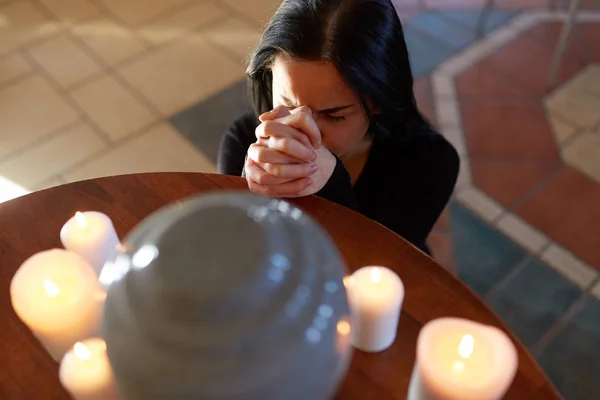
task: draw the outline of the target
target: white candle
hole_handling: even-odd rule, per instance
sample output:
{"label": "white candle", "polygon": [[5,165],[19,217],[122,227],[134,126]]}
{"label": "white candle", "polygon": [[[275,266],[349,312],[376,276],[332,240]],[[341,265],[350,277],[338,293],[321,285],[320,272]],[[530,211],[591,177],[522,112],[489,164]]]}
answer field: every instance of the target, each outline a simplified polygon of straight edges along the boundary
{"label": "white candle", "polygon": [[55,360],[59,361],[68,349],[76,342],[95,335],[99,326],[106,294],[100,287],[97,276],[89,264],[78,255],[61,249],[53,249],[36,254],[25,261],[13,277],[10,288],[11,301],[16,314],[31,330]]}
{"label": "white candle", "polygon": [[77,212],[72,218],[68,220],[62,228],[60,234],[60,238],[65,249],[72,251],[80,255],[91,264],[98,276],[99,276],[106,261],[111,260],[115,255],[117,251],[117,247],[120,243],[112,222],[108,216],[99,212]]}
{"label": "white candle", "polygon": [[387,349],[393,342],[396,336],[400,312],[404,296],[404,285],[398,276],[388,268],[371,266],[362,268],[356,271],[351,277],[347,277],[344,281],[347,291],[351,311],[352,329],[352,343],[355,348],[367,352],[377,352]]}
{"label": "white candle", "polygon": [[103,339],[93,338],[82,342],[77,342],[74,346],[64,357],[60,365],[59,374],[60,381],[65,389],[70,393],[74,400],[115,400],[119,398],[117,391],[113,373],[107,354],[106,345]]}
{"label": "white candle", "polygon": [[424,326],[419,335],[416,354],[416,361],[409,390],[408,400],[490,400],[501,399],[508,389],[516,373],[518,362],[517,352],[513,344],[506,334],[497,328],[458,318],[442,318],[430,322]]}

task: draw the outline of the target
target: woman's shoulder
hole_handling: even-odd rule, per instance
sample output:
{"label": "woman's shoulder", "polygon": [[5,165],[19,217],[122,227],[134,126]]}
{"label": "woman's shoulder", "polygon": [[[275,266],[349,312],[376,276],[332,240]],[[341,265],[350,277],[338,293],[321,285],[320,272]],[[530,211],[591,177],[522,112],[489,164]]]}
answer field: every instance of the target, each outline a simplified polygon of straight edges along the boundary
{"label": "woman's shoulder", "polygon": [[234,120],[230,124],[227,129],[227,134],[233,136],[241,142],[246,142],[250,139],[254,143],[255,133],[255,128],[259,125],[259,121],[256,115],[252,109],[248,109]]}
{"label": "woman's shoulder", "polygon": [[457,153],[452,145],[432,124],[425,120],[418,120],[412,121],[407,124],[403,134],[397,135],[390,135],[382,136],[382,142],[386,147],[397,151],[401,148],[403,152],[412,151],[436,151]]}
{"label": "woman's shoulder", "polygon": [[439,167],[446,169],[458,171],[460,160],[457,152],[453,145],[438,131],[426,120],[409,122],[403,135],[395,137],[391,136],[383,137],[380,141],[379,147],[383,149],[387,155],[386,160],[392,163],[403,162],[399,160],[402,160],[411,164],[411,166],[426,166],[435,170]]}

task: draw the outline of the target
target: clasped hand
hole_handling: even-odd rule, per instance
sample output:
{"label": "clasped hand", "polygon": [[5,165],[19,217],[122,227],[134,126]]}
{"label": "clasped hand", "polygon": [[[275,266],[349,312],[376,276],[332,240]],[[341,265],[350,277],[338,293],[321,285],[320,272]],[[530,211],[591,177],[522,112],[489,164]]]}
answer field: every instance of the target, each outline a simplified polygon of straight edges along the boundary
{"label": "clasped hand", "polygon": [[295,109],[291,112],[283,106],[278,107],[260,116],[261,123],[255,130],[257,140],[248,150],[245,166],[246,179],[250,190],[255,193],[271,197],[299,197],[311,195],[322,189],[330,178],[335,168],[336,159],[322,144],[322,139],[320,131],[312,116],[310,108],[305,106]]}

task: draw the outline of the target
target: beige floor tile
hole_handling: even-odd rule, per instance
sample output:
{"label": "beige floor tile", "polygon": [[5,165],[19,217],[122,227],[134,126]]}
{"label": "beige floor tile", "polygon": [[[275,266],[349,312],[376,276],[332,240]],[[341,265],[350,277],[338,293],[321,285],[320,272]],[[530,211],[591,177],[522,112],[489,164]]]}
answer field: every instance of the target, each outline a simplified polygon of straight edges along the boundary
{"label": "beige floor tile", "polygon": [[563,116],[572,122],[587,129],[591,128],[600,121],[600,65],[590,65],[584,69],[573,78],[551,94],[546,100],[546,105],[550,110]]}
{"label": "beige floor tile", "polygon": [[205,37],[194,37],[167,47],[162,48],[146,57],[122,68],[119,72],[166,116],[170,116],[201,100],[205,99],[242,78],[243,72],[241,66],[230,60],[207,42]]}
{"label": "beige floor tile", "polygon": [[31,46],[28,50],[32,56],[61,86],[66,88],[85,79],[98,74],[102,72],[101,67],[73,41],[65,36],[61,35],[38,44]]}
{"label": "beige floor tile", "polygon": [[596,135],[592,133],[584,133],[579,136],[563,150],[563,158],[568,164],[584,173],[596,181],[600,184],[600,138]]}
{"label": "beige floor tile", "polygon": [[176,12],[142,27],[139,31],[142,36],[153,43],[159,44],[170,40],[190,30],[218,19],[226,15],[225,11],[208,2],[198,2],[188,8],[177,10]]}
{"label": "beige floor tile", "polygon": [[131,173],[152,172],[186,171],[201,172],[215,172],[215,167],[168,124],[162,124],[157,127],[119,147],[114,149],[85,165],[65,175],[68,181],[75,181],[100,177]]}
{"label": "beige floor tile", "polygon": [[73,123],[80,117],[41,76],[33,76],[14,85],[9,86],[0,92],[0,126],[2,130],[0,137],[0,158],[18,149],[28,145],[47,134]]}
{"label": "beige floor tile", "polygon": [[110,65],[113,66],[129,58],[147,51],[145,44],[135,36],[135,32],[120,25],[111,19],[102,17],[97,19],[80,23],[73,27],[73,32],[77,35],[92,49]]}
{"label": "beige floor tile", "polygon": [[564,87],[554,94],[549,97],[546,102],[547,106],[553,113],[557,113],[571,122],[585,128],[592,128],[600,119],[600,98],[582,90],[578,85],[570,85]]}
{"label": "beige floor tile", "polygon": [[583,89],[589,93],[594,94],[592,95],[600,96],[600,64],[594,64],[587,66],[584,72],[580,78],[580,84]]}
{"label": "beige floor tile", "polygon": [[591,294],[597,298],[599,301],[600,299],[600,281],[598,284],[597,282],[591,290]]}
{"label": "beige floor tile", "polygon": [[32,67],[30,65],[21,55],[17,54],[12,54],[14,55],[7,56],[0,59],[0,85],[3,85],[20,78],[33,73]]}
{"label": "beige floor tile", "polygon": [[264,25],[274,13],[282,2],[281,0],[255,0],[251,1],[245,0],[223,0],[223,2],[251,18],[262,25]]}
{"label": "beige floor tile", "polygon": [[54,187],[59,186],[65,183],[60,177],[53,177],[48,180],[41,183],[32,189],[34,191],[39,191],[47,189]]}
{"label": "beige floor tile", "polygon": [[118,140],[146,126],[157,118],[129,92],[110,76],[105,76],[71,92],[72,97],[84,110],[97,125],[113,140]]}
{"label": "beige floor tile", "polygon": [[40,0],[41,3],[60,19],[65,22],[72,22],[93,17],[94,16],[99,15],[100,11],[91,1],[87,0]]}
{"label": "beige floor tile", "polygon": [[[134,25],[167,12],[171,9],[190,0],[105,0],[100,0],[109,10],[127,23]],[[203,0],[198,0],[198,2],[205,1]]]}
{"label": "beige floor tile", "polygon": [[28,189],[34,189],[60,172],[84,160],[105,147],[103,142],[87,125],[79,124],[65,132],[55,136],[39,145],[35,146],[0,164],[0,175]]}
{"label": "beige floor tile", "polygon": [[219,24],[211,26],[201,32],[208,36],[210,40],[227,49],[235,56],[240,64],[244,64],[249,58],[250,54],[259,43],[261,33],[259,29],[237,19],[232,17]]}
{"label": "beige floor tile", "polygon": [[0,5],[0,54],[4,54],[38,38],[55,33],[58,29],[58,25],[47,18],[28,1],[21,1]]}
{"label": "beige floor tile", "polygon": [[548,117],[549,122],[552,128],[555,138],[559,144],[563,143],[572,136],[576,132],[576,128],[560,119],[555,117]]}
{"label": "beige floor tile", "polygon": [[28,194],[30,191],[24,188],[9,180],[4,178],[0,174],[0,203],[11,200],[18,197]]}

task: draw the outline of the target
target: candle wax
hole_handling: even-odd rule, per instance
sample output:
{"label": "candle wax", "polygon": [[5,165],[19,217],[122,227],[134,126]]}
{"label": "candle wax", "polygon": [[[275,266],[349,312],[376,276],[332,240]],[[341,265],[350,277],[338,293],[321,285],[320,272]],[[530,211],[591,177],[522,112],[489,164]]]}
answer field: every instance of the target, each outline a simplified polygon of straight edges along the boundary
{"label": "candle wax", "polygon": [[401,307],[404,296],[404,287],[399,277],[390,269],[383,267],[363,267],[357,271],[350,277],[345,280],[345,284],[348,294],[352,317],[352,345],[358,349],[368,352],[376,352],[384,350],[392,344],[396,336]]}
{"label": "candle wax", "polygon": [[417,346],[417,362],[414,369],[409,394],[409,400],[493,400],[502,398],[516,373],[517,363],[516,349],[506,334],[494,327],[487,326],[471,321],[455,318],[442,318],[428,323],[420,333]]}
{"label": "candle wax", "polygon": [[107,354],[105,341],[96,337],[82,342],[77,342],[74,346],[64,357],[61,363],[59,371],[59,378],[62,384],[75,400],[116,400],[119,398],[113,373]]}
{"label": "candle wax", "polygon": [[102,213],[89,211],[91,212],[79,212],[65,223],[60,233],[61,242],[66,249],[74,252],[80,255],[91,264],[98,276],[99,276],[106,261],[112,260],[117,252],[117,249],[120,243],[112,222],[108,216]]}
{"label": "candle wax", "polygon": [[60,249],[55,249],[39,253],[26,260],[13,277],[10,288],[11,301],[16,314],[31,330],[56,361],[60,360],[66,351],[77,341],[95,334],[99,326],[105,295],[92,268],[79,255]]}

